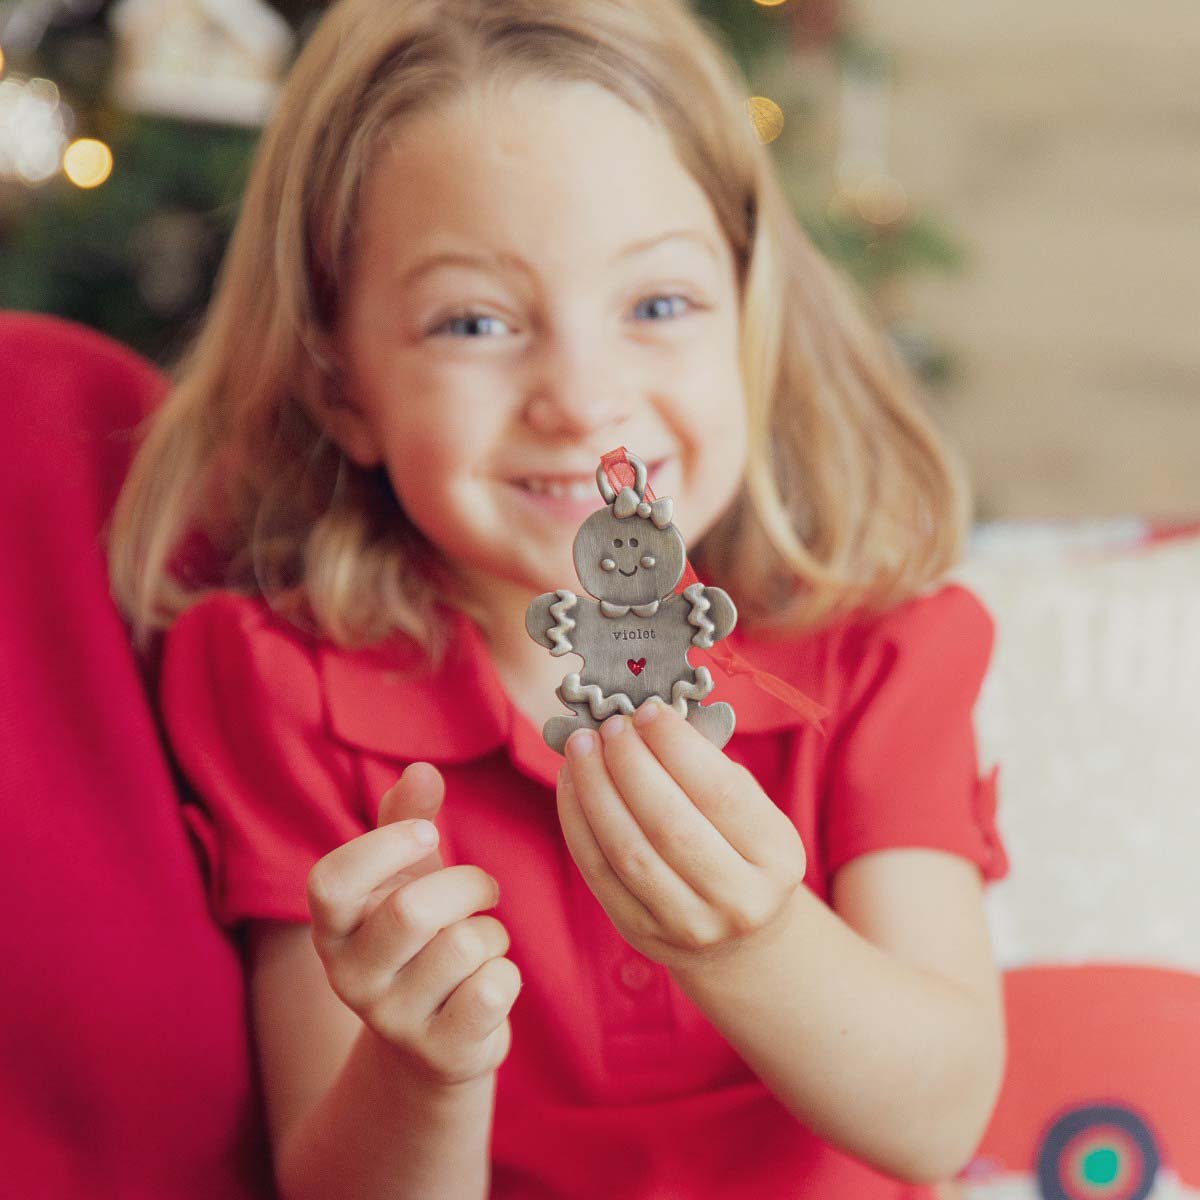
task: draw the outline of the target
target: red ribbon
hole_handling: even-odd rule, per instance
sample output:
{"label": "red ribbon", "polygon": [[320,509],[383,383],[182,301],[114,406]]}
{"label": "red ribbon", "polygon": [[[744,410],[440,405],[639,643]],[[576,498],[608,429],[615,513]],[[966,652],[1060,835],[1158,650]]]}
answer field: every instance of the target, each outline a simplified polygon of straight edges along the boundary
{"label": "red ribbon", "polygon": [[[756,668],[723,640],[716,643],[707,651],[725,673],[731,676],[746,675],[757,688],[779,700],[820,730],[822,718],[828,714],[826,708],[802,692],[771,673]],[[628,462],[626,448],[622,446],[601,456],[601,465],[610,484],[617,493],[625,486],[633,487],[636,479],[635,468]],[[689,560],[685,560],[685,570],[675,589],[676,596],[691,584],[700,582]],[[644,500],[652,502],[656,497],[647,479]]]}

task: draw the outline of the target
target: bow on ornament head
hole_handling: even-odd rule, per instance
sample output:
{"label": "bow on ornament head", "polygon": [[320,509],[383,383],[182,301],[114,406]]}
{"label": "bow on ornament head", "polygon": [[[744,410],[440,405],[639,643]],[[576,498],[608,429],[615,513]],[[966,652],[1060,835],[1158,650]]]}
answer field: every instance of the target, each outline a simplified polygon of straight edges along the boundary
{"label": "bow on ornament head", "polygon": [[671,498],[663,498],[648,502],[639,498],[632,488],[626,486],[621,489],[613,503],[613,514],[619,518],[626,518],[633,515],[650,519],[657,528],[663,529],[671,523],[673,504]]}
{"label": "bow on ornament head", "polygon": [[615,491],[606,476],[603,465],[598,468],[596,478],[603,500],[612,506],[614,516],[623,519],[635,515],[651,521],[659,529],[665,529],[671,522],[673,511],[673,502],[671,498],[665,497],[647,501],[644,497],[647,480],[647,467],[636,455],[626,453],[626,460],[635,469],[634,487],[623,486],[619,493]]}

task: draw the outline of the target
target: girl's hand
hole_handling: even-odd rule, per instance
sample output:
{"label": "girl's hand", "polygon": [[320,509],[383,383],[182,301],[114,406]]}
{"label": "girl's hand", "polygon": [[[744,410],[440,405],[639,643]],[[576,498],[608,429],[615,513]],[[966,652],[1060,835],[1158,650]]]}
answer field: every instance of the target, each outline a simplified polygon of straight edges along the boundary
{"label": "girl's hand", "polygon": [[611,717],[601,727],[601,737],[580,730],[569,737],[557,789],[559,817],[570,852],[590,888],[626,941],[648,958],[672,969],[730,952],[768,933],[804,878],[807,852],[794,825],[763,791],[747,769],[735,763],[666,705],[651,699],[631,719]]}
{"label": "girl's hand", "polygon": [[410,765],[381,801],[378,828],[349,841],[319,860],[308,877],[308,902],[312,918],[313,941],[334,992],[424,1080],[449,1086],[494,1072],[507,1055],[512,1041],[508,1015],[521,985],[519,969],[505,955],[511,943],[506,929],[495,917],[470,915],[498,903],[498,884],[477,865],[444,867],[435,843],[423,845],[415,836],[422,826],[437,832],[430,822],[401,818],[416,811],[432,817],[444,797],[444,781],[429,763]]}

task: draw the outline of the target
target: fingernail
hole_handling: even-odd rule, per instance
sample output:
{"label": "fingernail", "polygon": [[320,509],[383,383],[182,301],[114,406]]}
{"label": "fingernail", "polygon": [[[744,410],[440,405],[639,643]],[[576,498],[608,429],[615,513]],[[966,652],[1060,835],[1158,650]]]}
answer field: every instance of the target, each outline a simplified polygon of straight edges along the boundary
{"label": "fingernail", "polygon": [[571,734],[566,743],[567,754],[574,758],[580,758],[590,753],[595,748],[595,737],[589,730],[580,730]]}
{"label": "fingernail", "polygon": [[416,841],[423,845],[432,846],[437,843],[439,835],[436,826],[427,821],[419,821],[413,828],[413,834]]}
{"label": "fingernail", "polygon": [[636,726],[645,726],[658,716],[663,706],[661,701],[656,697],[650,697],[637,710],[633,719]]}
{"label": "fingernail", "polygon": [[621,716],[617,715],[609,718],[601,725],[600,730],[602,737],[607,741],[623,732],[626,727],[626,720]]}

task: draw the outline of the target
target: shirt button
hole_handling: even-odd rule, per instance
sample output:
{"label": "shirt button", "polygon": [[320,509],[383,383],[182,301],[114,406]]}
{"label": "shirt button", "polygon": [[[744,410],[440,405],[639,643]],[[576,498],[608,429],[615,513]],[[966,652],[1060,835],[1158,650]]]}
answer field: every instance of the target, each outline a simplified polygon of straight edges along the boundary
{"label": "shirt button", "polygon": [[628,959],[621,963],[618,970],[618,978],[625,987],[632,992],[640,992],[650,985],[653,978],[653,970],[650,964],[642,959]]}

